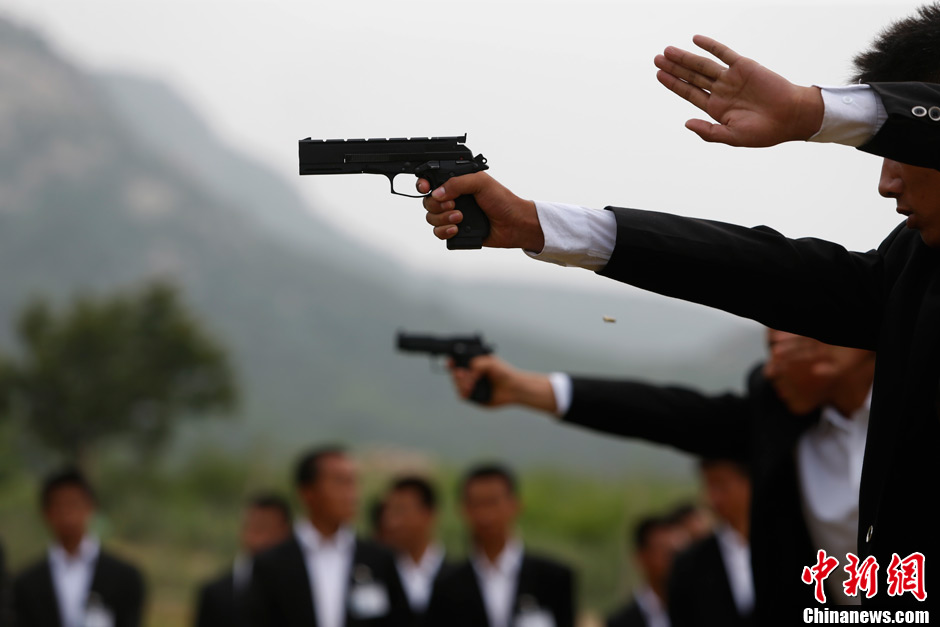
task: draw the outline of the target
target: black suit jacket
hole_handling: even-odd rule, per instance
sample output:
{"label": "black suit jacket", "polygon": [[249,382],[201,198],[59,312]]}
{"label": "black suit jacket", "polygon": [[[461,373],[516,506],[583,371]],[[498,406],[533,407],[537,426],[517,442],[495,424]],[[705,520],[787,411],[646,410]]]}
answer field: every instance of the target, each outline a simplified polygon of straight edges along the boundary
{"label": "black suit jacket", "polygon": [[11,615],[9,583],[7,573],[5,555],[3,545],[0,543],[0,627],[7,627],[11,622]]}
{"label": "black suit jacket", "polygon": [[788,411],[758,367],[749,375],[746,395],[731,394],[707,395],[682,387],[653,385],[632,381],[573,378],[572,404],[564,418],[566,422],[595,430],[671,446],[696,456],[740,459],[750,466],[752,485],[750,542],[755,585],[756,611],[765,618],[759,624],[773,624],[783,606],[794,610],[815,605],[812,588],[802,583],[799,577],[803,567],[814,563],[816,555],[803,516],[795,458],[795,446],[800,435],[818,420],[818,413],[797,417]]}
{"label": "black suit jacket", "polygon": [[606,623],[606,627],[647,627],[646,619],[641,610],[637,602],[634,600],[627,605],[607,618]]}
{"label": "black suit jacket", "polygon": [[[317,623],[309,576],[301,546],[295,536],[284,543],[256,557],[253,569],[249,600],[249,624],[253,627],[316,627]],[[345,627],[397,627],[410,624],[412,617],[397,571],[393,554],[385,548],[357,537],[347,596]],[[389,612],[381,616],[364,618],[353,616],[349,609],[348,596],[354,589],[357,572],[367,572],[371,581],[385,588],[389,603]]]}
{"label": "black suit jacket", "polygon": [[[517,616],[527,609],[539,609],[551,613],[556,627],[573,627],[575,615],[574,592],[574,577],[571,569],[553,560],[535,555],[525,551],[517,580],[513,615]],[[471,562],[467,559],[437,579],[435,584],[425,623],[429,627],[487,627],[489,622],[475,570]]]}
{"label": "black suit jacket", "polygon": [[[91,589],[114,615],[115,627],[137,627],[142,624],[142,614],[144,599],[144,584],[140,572],[134,567],[102,551],[97,559]],[[14,583],[14,613],[16,627],[60,627],[61,621],[57,598],[55,594],[51,568],[46,557],[20,573]]]}
{"label": "black suit jacket", "polygon": [[[432,594],[434,588],[439,580],[447,576],[458,568],[458,564],[447,560],[446,555],[435,575],[432,585]],[[429,607],[425,607],[424,611],[419,612],[412,608],[413,617],[412,624],[415,627],[428,627],[430,624],[427,618]],[[401,573],[398,574],[401,578]]]}
{"label": "black suit jacket", "polygon": [[205,584],[200,591],[198,601],[195,625],[199,627],[238,627],[242,625],[247,625],[247,590],[236,590],[234,575],[230,569],[217,578]]}
{"label": "black suit jacket", "polygon": [[[858,148],[863,151],[890,158],[894,160],[919,166],[940,169],[940,151],[937,146],[938,122],[931,119],[929,112],[932,107],[940,107],[940,84],[915,83],[872,83],[871,86],[880,96],[888,115],[886,122],[876,135],[867,143]],[[922,107],[916,112],[923,114],[915,116],[915,107]]]}
{"label": "black suit jacket", "polygon": [[668,591],[668,603],[671,627],[695,627],[704,623],[726,627],[750,627],[754,622],[752,614],[741,615],[735,603],[717,537],[712,535],[688,548],[675,559],[670,576]]}
{"label": "black suit jacket", "polygon": [[827,343],[876,350],[878,355],[868,436],[859,495],[860,519],[858,542],[860,557],[874,556],[879,564],[879,594],[869,604],[928,609],[932,598],[940,598],[936,591],[921,604],[910,594],[888,597],[886,574],[893,552],[903,558],[920,551],[929,561],[940,559],[932,502],[940,477],[940,424],[938,417],[938,385],[940,362],[940,254],[925,245],[918,234],[899,225],[875,252],[852,253],[837,244],[813,239],[790,240],[765,227],[749,228],[658,213],[616,208],[617,242],[611,258],[600,274],[656,292],[714,307],[757,320],[766,326],[816,338]]}

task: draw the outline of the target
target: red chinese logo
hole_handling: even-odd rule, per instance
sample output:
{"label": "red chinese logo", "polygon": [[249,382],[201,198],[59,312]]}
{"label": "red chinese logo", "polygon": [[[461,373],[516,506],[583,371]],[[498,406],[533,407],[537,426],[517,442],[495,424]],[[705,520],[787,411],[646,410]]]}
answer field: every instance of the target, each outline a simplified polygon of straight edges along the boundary
{"label": "red chinese logo", "polygon": [[896,553],[892,553],[892,559],[887,571],[888,591],[888,596],[899,596],[909,591],[920,601],[925,601],[926,595],[924,581],[925,559],[923,553],[915,552],[902,560]]}
{"label": "red chinese logo", "polygon": [[848,564],[843,569],[848,574],[848,578],[843,585],[846,595],[853,597],[857,596],[860,590],[866,592],[866,598],[872,598],[877,592],[877,573],[879,566],[875,558],[872,556],[867,557],[861,564],[859,558],[855,554],[847,553]]}
{"label": "red chinese logo", "polygon": [[[902,559],[895,553],[886,572],[888,592],[888,596],[900,596],[909,591],[918,601],[924,601],[927,596],[925,588],[925,556],[918,551]],[[861,591],[866,592],[866,598],[873,598],[877,593],[878,587],[877,572],[880,566],[874,556],[868,556],[863,562],[853,553],[846,553],[848,562],[843,569],[849,576],[843,584],[846,595],[854,597]],[[814,598],[820,603],[827,602],[823,583],[839,564],[837,558],[828,556],[824,550],[818,550],[816,565],[804,567],[801,580],[807,584],[815,584]]]}
{"label": "red chinese logo", "polygon": [[804,567],[802,575],[802,581],[808,585],[815,583],[815,598],[820,603],[826,603],[826,598],[823,584],[825,580],[838,565],[838,560],[834,557],[828,557],[823,549],[817,552],[817,563],[811,567]]}

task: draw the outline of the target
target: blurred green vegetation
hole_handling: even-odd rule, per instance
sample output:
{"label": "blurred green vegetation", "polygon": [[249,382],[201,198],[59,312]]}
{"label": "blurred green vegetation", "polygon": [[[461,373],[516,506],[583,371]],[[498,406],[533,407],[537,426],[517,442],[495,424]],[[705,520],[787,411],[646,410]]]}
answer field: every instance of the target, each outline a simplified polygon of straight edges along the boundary
{"label": "blurred green vegetation", "polygon": [[79,293],[67,308],[55,309],[45,299],[35,298],[22,309],[16,325],[19,350],[9,355],[0,353],[0,414],[20,421],[38,443],[80,466],[103,444],[123,439],[140,454],[153,455],[170,438],[178,420],[232,411],[237,401],[238,389],[226,349],[206,331],[200,319],[188,310],[172,284],[151,281],[138,287],[102,295]]}
{"label": "blurred green vegetation", "polygon": [[[274,489],[290,495],[289,471],[293,461],[260,449],[234,454],[207,444],[197,448],[185,461],[139,464],[132,455],[110,454],[96,458],[91,474],[102,501],[95,527],[107,547],[135,563],[144,571],[148,585],[147,627],[180,627],[191,624],[192,607],[199,584],[228,567],[236,549],[243,499],[259,490]],[[551,467],[521,472],[521,487],[524,510],[520,525],[527,547],[569,562],[578,572],[579,603],[582,613],[604,615],[624,600],[637,582],[627,535],[640,516],[667,511],[680,501],[696,499],[697,487],[693,483],[642,476],[614,478],[570,474]],[[0,466],[0,532],[13,572],[39,557],[48,541],[36,503],[40,472],[22,455],[5,456]],[[466,543],[456,507],[456,486],[462,469],[422,459],[414,466],[415,454],[408,454],[406,463],[397,463],[395,452],[361,452],[363,488],[361,530],[366,533],[366,505],[381,492],[396,472],[416,469],[434,480],[441,494],[440,536],[452,557],[465,555]],[[9,424],[0,430],[0,439],[11,439]]]}

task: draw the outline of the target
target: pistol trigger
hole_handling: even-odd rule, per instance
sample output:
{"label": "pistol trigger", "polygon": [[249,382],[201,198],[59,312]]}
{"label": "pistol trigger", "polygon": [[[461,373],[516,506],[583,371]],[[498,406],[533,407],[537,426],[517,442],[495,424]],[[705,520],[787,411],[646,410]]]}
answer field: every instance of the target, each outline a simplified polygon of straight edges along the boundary
{"label": "pistol trigger", "polygon": [[424,198],[430,195],[430,191],[428,194],[409,194],[397,191],[394,185],[394,180],[397,174],[384,174],[389,180],[392,194],[410,198]]}

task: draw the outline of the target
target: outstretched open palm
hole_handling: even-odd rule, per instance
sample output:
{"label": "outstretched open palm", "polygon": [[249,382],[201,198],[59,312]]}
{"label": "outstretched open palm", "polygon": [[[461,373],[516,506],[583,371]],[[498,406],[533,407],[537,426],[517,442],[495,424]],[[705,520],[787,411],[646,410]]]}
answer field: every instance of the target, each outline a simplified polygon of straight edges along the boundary
{"label": "outstretched open palm", "polygon": [[653,62],[660,70],[656,76],[662,84],[709,115],[718,124],[699,119],[690,119],[685,126],[707,141],[723,143],[734,146],[762,147],[775,145],[782,142],[808,139],[818,130],[822,122],[823,104],[818,88],[798,86],[754,61],[738,54],[726,46],[708,37],[696,35],[692,42],[726,64],[673,47],[667,47],[662,55],[657,55]]}

